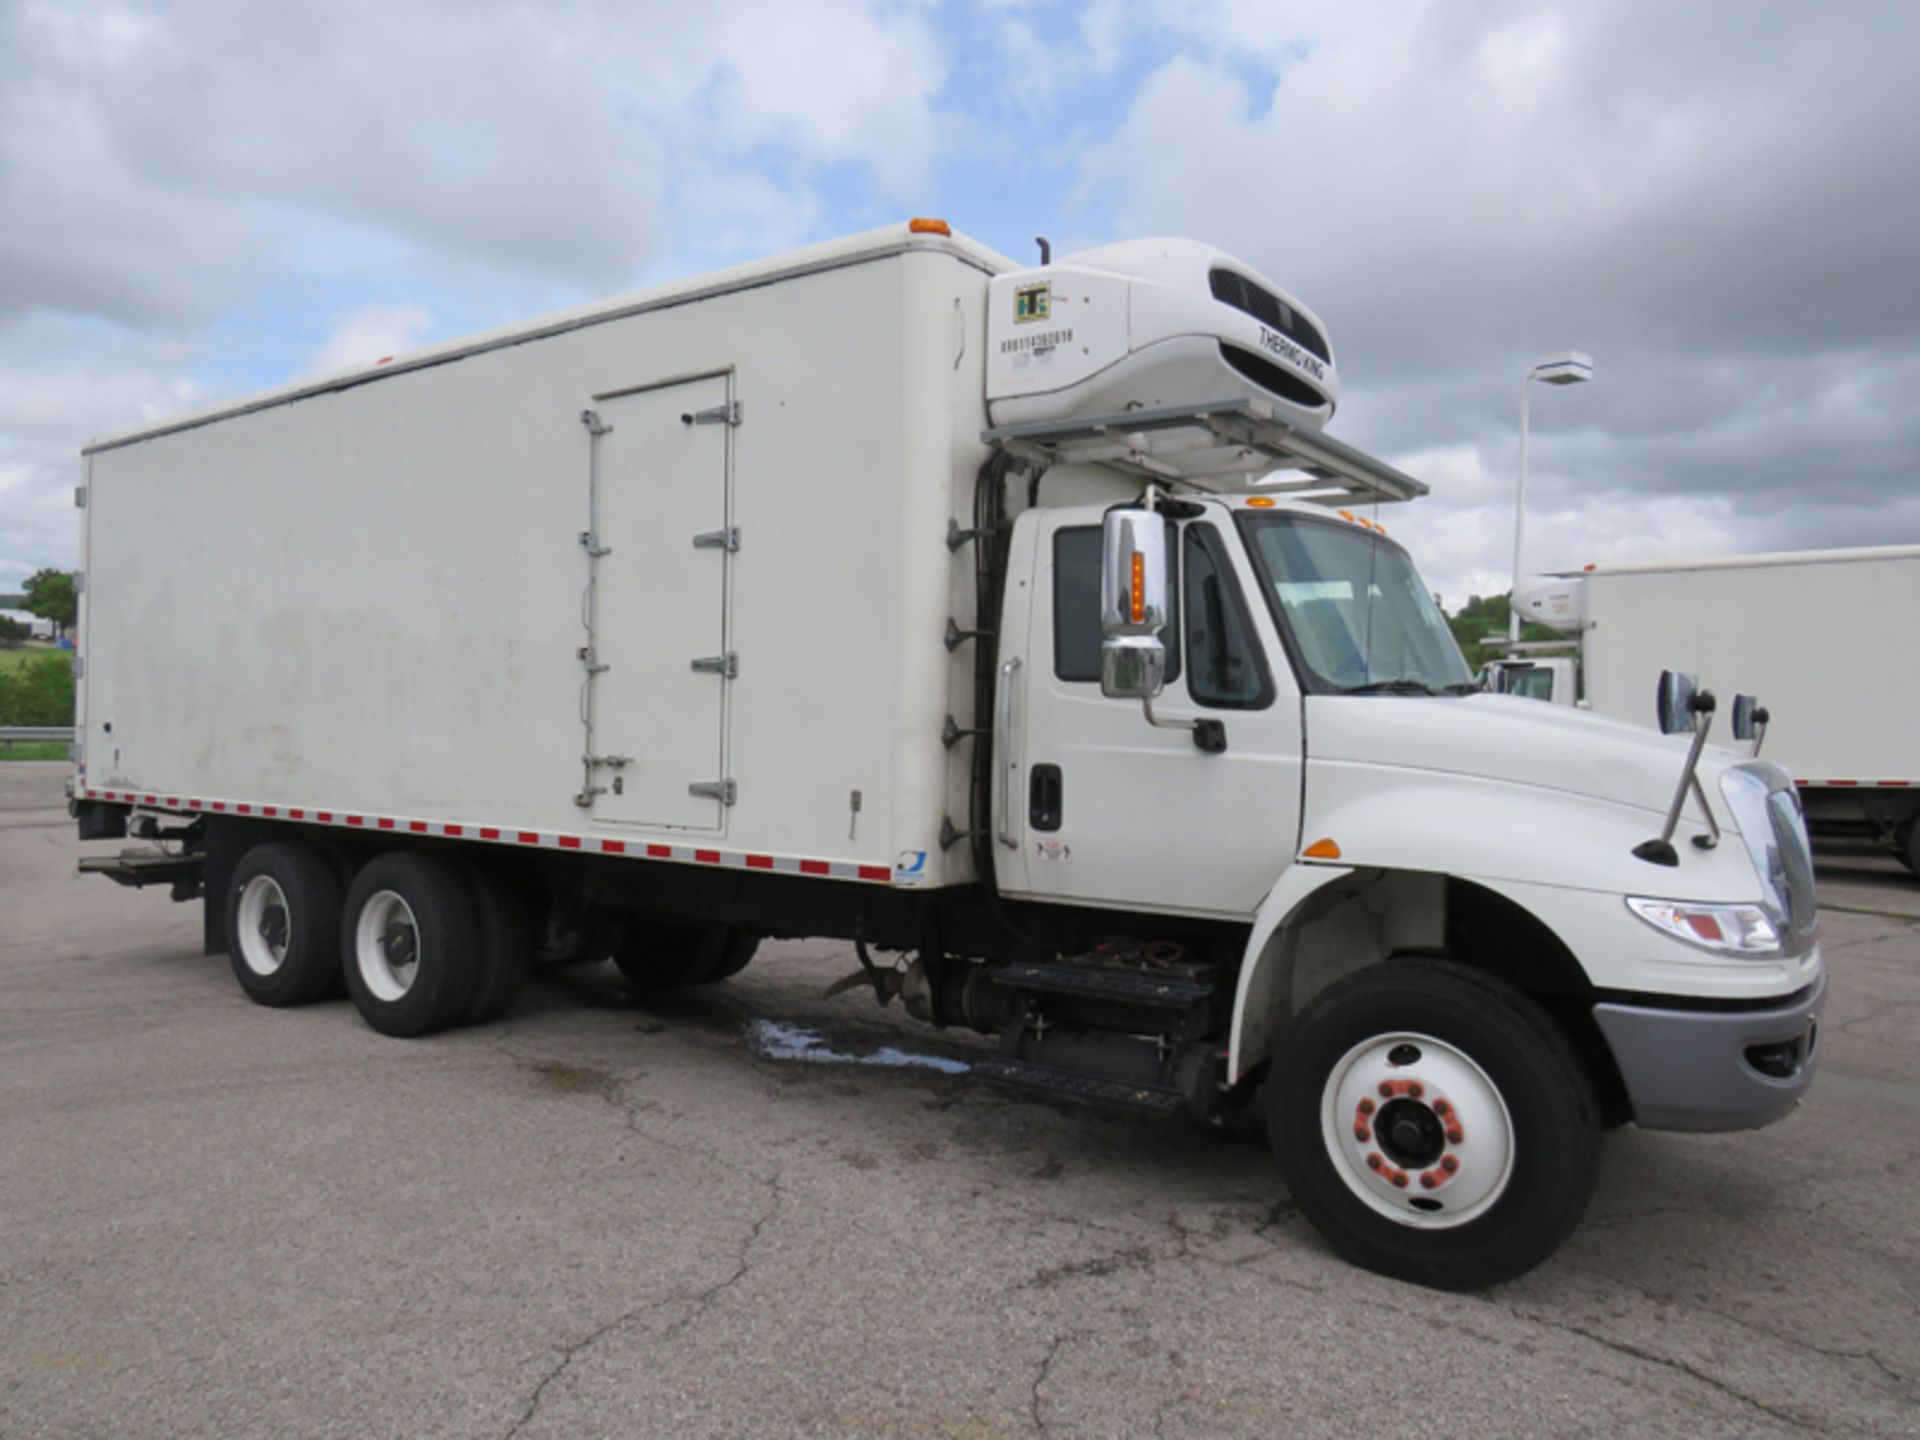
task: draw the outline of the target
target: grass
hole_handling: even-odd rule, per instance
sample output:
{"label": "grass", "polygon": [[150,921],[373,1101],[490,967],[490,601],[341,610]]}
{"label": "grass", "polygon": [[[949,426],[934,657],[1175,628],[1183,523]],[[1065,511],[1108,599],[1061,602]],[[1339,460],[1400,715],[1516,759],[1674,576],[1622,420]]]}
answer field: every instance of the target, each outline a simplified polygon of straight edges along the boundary
{"label": "grass", "polygon": [[69,747],[66,741],[24,741],[8,744],[0,741],[0,762],[15,760],[64,761],[69,758]]}
{"label": "grass", "polygon": [[59,650],[42,646],[23,646],[16,649],[0,649],[0,671],[22,667],[38,657],[54,655],[70,658],[73,652]]}

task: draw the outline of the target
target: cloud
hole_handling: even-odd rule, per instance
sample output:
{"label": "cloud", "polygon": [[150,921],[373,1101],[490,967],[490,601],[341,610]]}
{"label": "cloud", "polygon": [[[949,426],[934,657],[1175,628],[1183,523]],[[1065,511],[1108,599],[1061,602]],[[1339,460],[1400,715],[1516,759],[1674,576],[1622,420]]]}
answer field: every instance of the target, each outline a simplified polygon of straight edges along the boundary
{"label": "cloud", "polygon": [[[1323,314],[1341,362],[1345,399],[1335,432],[1393,456],[1473,450],[1476,476],[1512,478],[1520,376],[1532,359],[1575,345],[1598,357],[1594,384],[1534,398],[1538,564],[1578,563],[1577,536],[1666,546],[1624,519],[1653,500],[1683,502],[1672,517],[1693,553],[1798,545],[1815,495],[1829,541],[1920,540],[1912,508],[1894,501],[1913,485],[1920,413],[1899,399],[1920,376],[1920,287],[1913,283],[1912,235],[1920,231],[1919,125],[1904,61],[1920,40],[1920,11],[1902,7],[1590,3],[1559,7],[1417,5],[1386,16],[1345,6],[1106,6],[1110,43],[1174,36],[1177,53],[1147,77],[1115,135],[1084,161],[1082,193],[1109,199],[1122,232],[1197,234],[1244,256]],[[1491,580],[1512,521],[1509,498],[1505,525],[1431,523],[1453,551],[1424,561],[1433,570]],[[1416,508],[1473,512],[1490,480],[1455,496],[1442,484]],[[1555,528],[1558,512],[1589,517],[1591,525]]]}
{"label": "cloud", "polygon": [[850,176],[879,201],[924,189],[941,142],[935,109],[948,72],[931,12],[896,0],[825,0],[778,7],[733,0],[694,5],[492,0],[288,0],[268,6],[189,0],[70,5],[51,0],[0,2],[0,384],[0,465],[7,466],[0,568],[71,561],[69,497],[75,454],[87,435],[132,427],[206,394],[196,374],[218,350],[222,375],[248,387],[371,359],[433,337],[434,317],[478,325],[631,287],[681,256],[719,263],[813,238],[827,179]]}
{"label": "cloud", "polygon": [[317,349],[302,372],[305,377],[322,376],[379,362],[418,345],[433,323],[432,314],[418,303],[360,307],[341,316],[326,342]]}

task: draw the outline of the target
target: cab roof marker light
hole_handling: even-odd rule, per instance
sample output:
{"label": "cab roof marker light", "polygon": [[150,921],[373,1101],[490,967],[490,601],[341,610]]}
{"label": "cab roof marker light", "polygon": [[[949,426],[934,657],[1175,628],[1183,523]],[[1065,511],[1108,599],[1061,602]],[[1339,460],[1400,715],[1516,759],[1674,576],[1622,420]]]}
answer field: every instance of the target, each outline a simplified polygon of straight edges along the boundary
{"label": "cab roof marker light", "polygon": [[1321,838],[1306,847],[1301,853],[1305,858],[1338,860],[1342,857],[1342,850],[1332,838]]}
{"label": "cab roof marker light", "polygon": [[1755,904],[1727,904],[1660,900],[1629,896],[1625,902],[1631,911],[1648,925],[1684,943],[1715,952],[1754,958],[1770,958],[1781,954],[1782,944],[1780,929],[1762,906]]}
{"label": "cab roof marker light", "polygon": [[908,223],[909,233],[950,236],[952,232],[949,223],[942,219],[926,217],[914,217]]}

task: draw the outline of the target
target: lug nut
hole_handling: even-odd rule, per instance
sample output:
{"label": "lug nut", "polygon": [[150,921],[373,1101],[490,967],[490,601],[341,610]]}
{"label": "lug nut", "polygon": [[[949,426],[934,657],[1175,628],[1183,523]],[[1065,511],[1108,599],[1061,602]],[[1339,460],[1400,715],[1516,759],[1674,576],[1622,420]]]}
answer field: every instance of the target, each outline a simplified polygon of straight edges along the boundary
{"label": "lug nut", "polygon": [[1456,1173],[1460,1164],[1454,1156],[1444,1156],[1440,1163],[1442,1169],[1449,1175]]}
{"label": "lug nut", "polygon": [[1463,1143],[1464,1135],[1463,1130],[1457,1127],[1452,1127],[1447,1130],[1446,1135],[1449,1143],[1457,1145]]}
{"label": "lug nut", "polygon": [[1422,1187],[1429,1190],[1434,1188],[1438,1182],[1432,1172],[1426,1172],[1421,1175],[1421,1183]]}
{"label": "lug nut", "polygon": [[1432,1108],[1437,1115],[1444,1117],[1450,1113],[1451,1108],[1449,1102],[1442,1098],[1438,1098],[1433,1103]]}
{"label": "lug nut", "polygon": [[1369,1098],[1364,1098],[1360,1100],[1358,1107],[1359,1114],[1363,1116],[1369,1116],[1373,1114],[1376,1108],[1374,1102]]}
{"label": "lug nut", "polygon": [[1394,1082],[1384,1081],[1378,1085],[1378,1092],[1382,1098],[1391,1098],[1395,1092]]}
{"label": "lug nut", "polygon": [[1381,1169],[1383,1162],[1381,1156],[1376,1153],[1371,1153],[1366,1157],[1366,1162],[1371,1169],[1378,1171]]}
{"label": "lug nut", "polygon": [[1370,1140],[1371,1136],[1370,1128],[1363,1124],[1357,1124],[1354,1128],[1354,1136],[1357,1141],[1366,1142]]}
{"label": "lug nut", "polygon": [[1424,1093],[1424,1088],[1420,1081],[1409,1081],[1406,1087],[1408,1095],[1413,1098],[1421,1098]]}
{"label": "lug nut", "polygon": [[1397,1188],[1405,1189],[1408,1183],[1408,1178],[1405,1172],[1399,1171],[1395,1171],[1390,1178],[1393,1185]]}

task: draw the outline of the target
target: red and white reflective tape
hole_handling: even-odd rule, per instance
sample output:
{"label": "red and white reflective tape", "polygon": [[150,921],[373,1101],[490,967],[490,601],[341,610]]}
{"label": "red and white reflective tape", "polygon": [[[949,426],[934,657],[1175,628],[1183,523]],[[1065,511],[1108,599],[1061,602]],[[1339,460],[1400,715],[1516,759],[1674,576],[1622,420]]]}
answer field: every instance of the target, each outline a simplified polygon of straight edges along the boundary
{"label": "red and white reflective tape", "polygon": [[1920,787],[1920,781],[1901,779],[1853,779],[1796,779],[1795,783],[1797,788],[1909,788]]}
{"label": "red and white reflective tape", "polygon": [[152,792],[82,788],[78,793],[87,799],[186,813],[217,813],[361,829],[638,858],[836,879],[891,883],[893,871],[887,866],[720,849],[706,846],[527,830],[516,827],[410,819],[339,810],[213,800]]}

